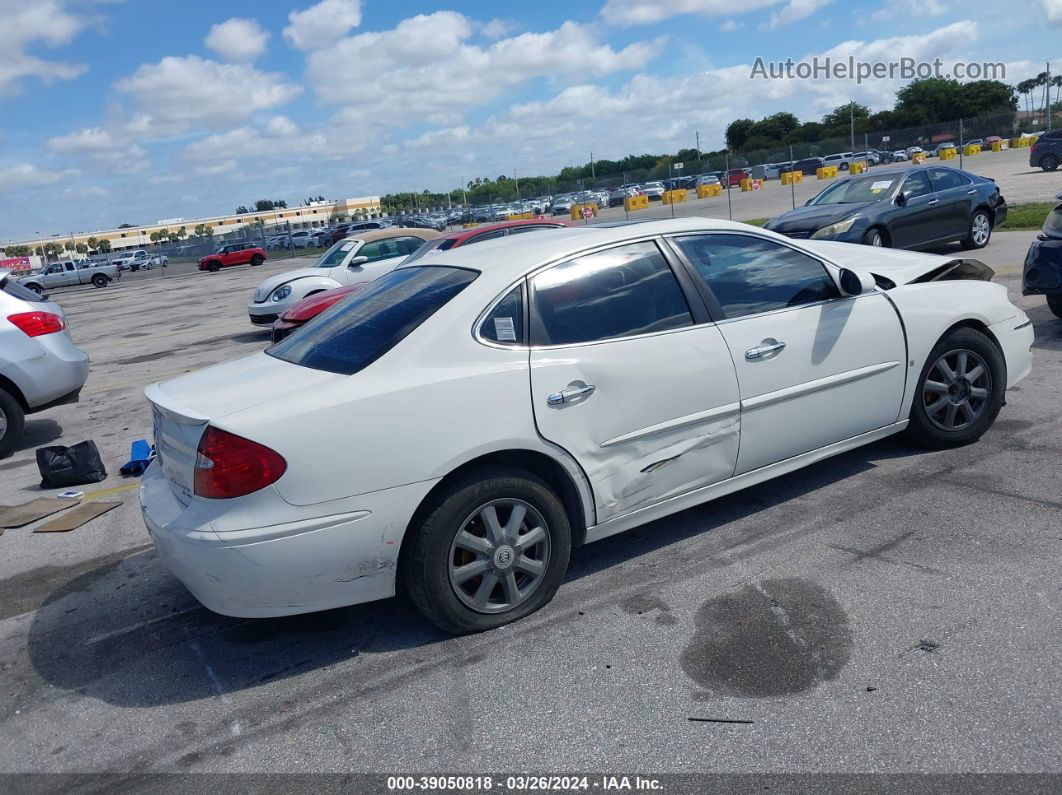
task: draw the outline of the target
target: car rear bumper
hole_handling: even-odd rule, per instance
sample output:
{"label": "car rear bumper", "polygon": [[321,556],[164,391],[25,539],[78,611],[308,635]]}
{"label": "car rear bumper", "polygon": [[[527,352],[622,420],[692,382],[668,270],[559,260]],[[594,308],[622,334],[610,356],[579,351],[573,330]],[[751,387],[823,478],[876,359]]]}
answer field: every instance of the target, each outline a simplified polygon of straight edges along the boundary
{"label": "car rear bumper", "polygon": [[[240,617],[272,617],[312,612],[394,596],[396,569],[402,535],[414,508],[433,483],[413,484],[364,495],[363,507],[340,514],[217,532],[211,511],[221,514],[229,510],[226,500],[198,501],[218,504],[187,508],[176,499],[159,465],[154,462],[143,475],[140,496],[143,519],[162,562],[206,608],[221,614]],[[272,521],[272,516],[262,515],[263,522]]]}
{"label": "car rear bumper", "polygon": [[9,362],[0,369],[21,391],[31,412],[40,411],[63,402],[71,402],[84,385],[89,374],[90,358],[74,345],[66,332],[36,337],[40,347],[40,355]]}

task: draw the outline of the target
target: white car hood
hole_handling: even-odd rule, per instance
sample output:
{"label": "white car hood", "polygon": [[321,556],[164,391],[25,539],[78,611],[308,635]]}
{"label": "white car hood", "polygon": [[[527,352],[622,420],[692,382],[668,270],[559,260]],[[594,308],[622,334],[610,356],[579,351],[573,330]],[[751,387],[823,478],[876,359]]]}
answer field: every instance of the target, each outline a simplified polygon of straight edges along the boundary
{"label": "white car hood", "polygon": [[838,265],[885,277],[898,285],[910,283],[938,269],[942,269],[950,263],[976,263],[985,269],[978,261],[961,257],[953,257],[910,251],[899,250],[833,241],[801,240],[804,247],[823,256]]}
{"label": "white car hood", "polygon": [[256,290],[253,299],[255,303],[263,303],[277,287],[297,279],[311,277],[330,278],[330,268],[322,268],[310,267],[285,272],[268,278],[261,283]]}

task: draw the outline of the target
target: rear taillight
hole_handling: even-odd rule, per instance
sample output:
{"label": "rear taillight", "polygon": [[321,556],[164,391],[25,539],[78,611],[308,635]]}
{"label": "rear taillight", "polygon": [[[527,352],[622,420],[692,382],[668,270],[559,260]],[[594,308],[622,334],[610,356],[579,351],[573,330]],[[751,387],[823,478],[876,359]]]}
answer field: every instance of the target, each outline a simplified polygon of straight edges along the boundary
{"label": "rear taillight", "polygon": [[259,490],[277,481],[286,472],[286,460],[276,452],[260,444],[220,429],[208,426],[199,443],[194,474],[194,491],[197,496],[215,499],[225,499],[243,496]]}
{"label": "rear taillight", "polygon": [[41,311],[34,311],[30,312],[19,313],[8,316],[8,320],[28,336],[35,337],[62,331],[65,327],[65,323],[62,317],[52,313]]}

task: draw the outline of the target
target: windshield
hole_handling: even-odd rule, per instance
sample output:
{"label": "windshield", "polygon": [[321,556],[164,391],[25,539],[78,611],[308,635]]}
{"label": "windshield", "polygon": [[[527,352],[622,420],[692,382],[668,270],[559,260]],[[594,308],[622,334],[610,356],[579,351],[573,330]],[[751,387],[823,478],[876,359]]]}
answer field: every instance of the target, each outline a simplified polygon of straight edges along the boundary
{"label": "windshield", "polygon": [[862,203],[872,202],[887,198],[897,181],[896,179],[868,176],[863,178],[853,178],[834,184],[812,199],[810,205],[820,205]]}
{"label": "windshield", "polygon": [[382,276],[347,300],[337,304],[311,321],[296,334],[291,335],[267,350],[268,354],[284,361],[314,369],[347,375],[357,373],[382,356],[459,293],[479,275],[476,271],[451,267],[416,266],[396,270]]}
{"label": "windshield", "polygon": [[323,268],[329,268],[339,266],[347,256],[362,241],[352,240],[343,240],[332,246],[321,258],[314,267]]}
{"label": "windshield", "polygon": [[427,241],[415,251],[406,258],[400,265],[407,265],[421,258],[430,252],[436,250],[446,250],[452,247],[456,242],[455,238],[445,237]]}

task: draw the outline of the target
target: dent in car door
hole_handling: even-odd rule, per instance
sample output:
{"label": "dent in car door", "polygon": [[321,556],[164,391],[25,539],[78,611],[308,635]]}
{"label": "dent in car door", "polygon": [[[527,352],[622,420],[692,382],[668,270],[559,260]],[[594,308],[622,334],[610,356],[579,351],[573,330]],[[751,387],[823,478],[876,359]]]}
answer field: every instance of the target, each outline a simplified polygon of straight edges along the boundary
{"label": "dent in car door", "polygon": [[537,426],[543,437],[568,451],[587,472],[600,522],[732,476],[737,457],[740,425],[737,383],[728,348],[715,325],[693,325],[692,313],[675,276],[654,242],[628,244],[570,260],[538,274],[532,280],[531,393]]}
{"label": "dent in car door", "polygon": [[674,238],[677,246],[705,280],[726,318],[717,324],[730,349],[737,372],[741,401],[741,448],[735,474],[741,474],[897,422],[906,378],[906,342],[896,311],[882,293],[874,292],[854,297],[841,297],[826,267],[819,260],[786,245],[752,235],[714,234]]}

